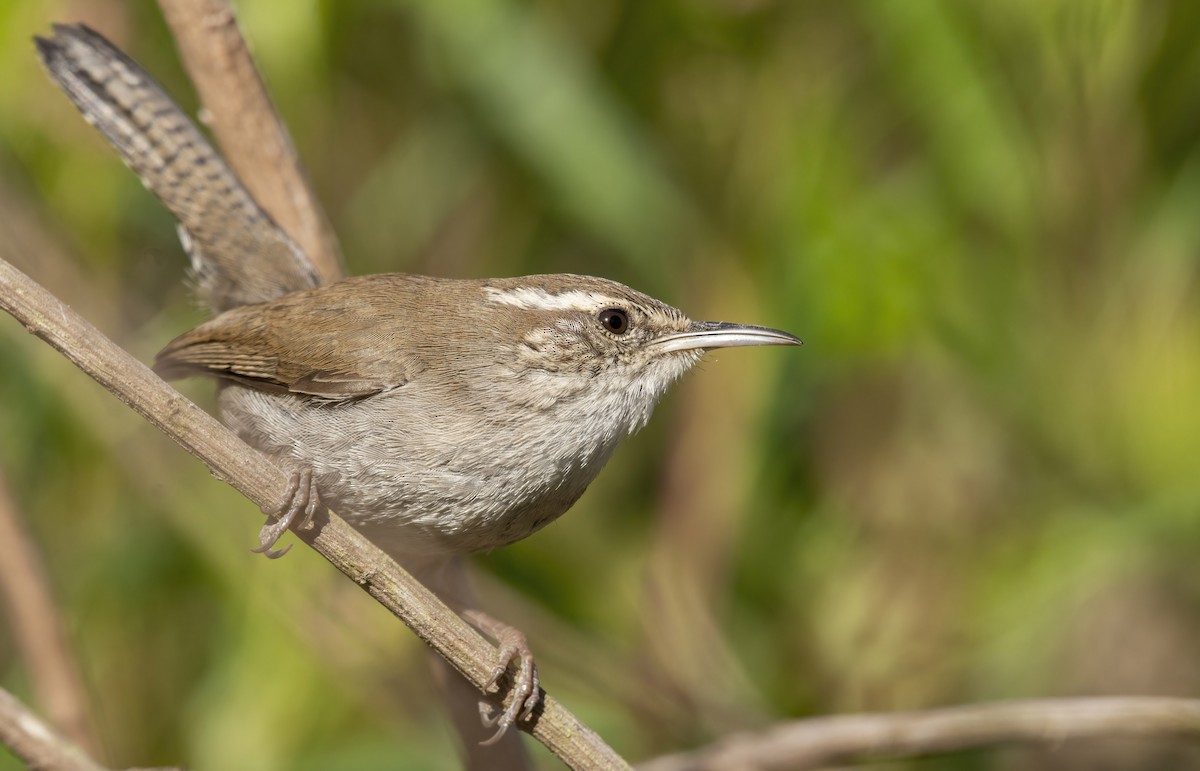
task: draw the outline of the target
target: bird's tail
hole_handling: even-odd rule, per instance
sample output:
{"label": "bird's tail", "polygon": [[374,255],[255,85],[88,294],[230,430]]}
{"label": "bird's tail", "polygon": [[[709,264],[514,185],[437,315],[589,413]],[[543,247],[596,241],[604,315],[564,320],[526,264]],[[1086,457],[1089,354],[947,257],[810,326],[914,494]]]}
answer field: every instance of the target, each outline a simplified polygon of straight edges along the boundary
{"label": "bird's tail", "polygon": [[40,58],[52,78],[68,95],[89,123],[97,127],[131,168],[179,221],[180,238],[192,262],[201,299],[217,312],[241,305],[263,302],[289,292],[317,286],[321,279],[311,260],[259,206],[227,164],[188,117],[148,73],[99,34],[81,24],[55,25],[52,37],[35,39]]}

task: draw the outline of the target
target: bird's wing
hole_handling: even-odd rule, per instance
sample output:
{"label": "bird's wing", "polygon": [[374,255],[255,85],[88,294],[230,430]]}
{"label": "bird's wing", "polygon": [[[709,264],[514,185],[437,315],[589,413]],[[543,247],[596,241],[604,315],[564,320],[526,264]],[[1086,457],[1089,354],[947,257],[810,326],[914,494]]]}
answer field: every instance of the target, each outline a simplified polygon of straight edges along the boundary
{"label": "bird's wing", "polygon": [[334,401],[355,399],[402,386],[422,370],[406,334],[409,326],[395,295],[355,278],[329,286],[290,294],[273,302],[233,309],[171,341],[156,357],[155,371],[169,379],[203,373],[266,391],[297,393]]}

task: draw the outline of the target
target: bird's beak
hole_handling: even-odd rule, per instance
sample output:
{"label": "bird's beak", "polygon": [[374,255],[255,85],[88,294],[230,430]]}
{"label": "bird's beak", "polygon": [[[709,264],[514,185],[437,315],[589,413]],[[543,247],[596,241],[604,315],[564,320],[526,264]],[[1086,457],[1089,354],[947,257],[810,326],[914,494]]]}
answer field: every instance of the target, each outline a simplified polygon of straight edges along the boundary
{"label": "bird's beak", "polygon": [[687,330],[683,332],[666,335],[653,341],[650,345],[658,351],[665,352],[747,346],[776,345],[802,345],[802,341],[789,333],[769,328],[723,322],[700,322],[691,322]]}

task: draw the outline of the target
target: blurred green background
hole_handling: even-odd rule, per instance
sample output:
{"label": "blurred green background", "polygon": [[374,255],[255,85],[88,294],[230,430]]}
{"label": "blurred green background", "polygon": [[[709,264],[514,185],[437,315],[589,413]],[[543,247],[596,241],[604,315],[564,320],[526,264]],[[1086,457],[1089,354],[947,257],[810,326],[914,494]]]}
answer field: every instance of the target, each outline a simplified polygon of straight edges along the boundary
{"label": "blurred green background", "polygon": [[[527,631],[546,687],[632,761],[781,719],[864,710],[896,710],[1014,697],[1107,694],[1200,694],[1200,4],[1054,1],[824,3],[795,0],[242,0],[239,18],[356,273],[399,270],[465,277],[568,271],[618,278],[701,317],[788,328],[807,346],[713,354],[668,397],[647,429],[630,440],[571,514],[527,541],[479,560],[484,607]],[[122,766],[185,763],[197,769],[454,768],[453,739],[433,701],[418,641],[365,595],[303,547],[275,563],[249,553],[260,520],[250,505],[10,319],[0,319],[0,467],[47,563],[89,691],[105,762]],[[134,55],[192,112],[197,106],[156,6],[150,0],[8,0],[0,5],[0,251],[143,359],[202,317],[181,282],[185,264],[169,217],[38,69],[30,39],[56,21],[87,21]],[[1200,768],[1195,747],[1150,741],[1072,743],[1045,751],[981,752],[891,765],[899,769]],[[0,627],[0,684],[37,703],[8,622]],[[186,381],[182,390],[211,408],[211,384]]]}

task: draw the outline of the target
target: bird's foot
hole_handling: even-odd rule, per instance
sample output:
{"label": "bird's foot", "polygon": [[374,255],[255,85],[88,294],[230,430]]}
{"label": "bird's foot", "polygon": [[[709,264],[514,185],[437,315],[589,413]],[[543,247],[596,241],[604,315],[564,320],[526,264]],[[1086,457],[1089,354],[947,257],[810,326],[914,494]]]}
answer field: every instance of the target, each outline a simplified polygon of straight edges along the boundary
{"label": "bird's foot", "polygon": [[481,720],[485,727],[496,727],[495,735],[481,743],[486,746],[494,744],[502,738],[511,726],[519,720],[529,720],[541,700],[541,693],[537,669],[532,652],[523,633],[517,629],[474,609],[463,612],[463,618],[494,639],[499,645],[495,668],[485,686],[488,691],[497,688],[500,680],[513,662],[519,662],[518,667],[512,678],[511,699],[507,707],[497,712],[488,701],[481,701],[479,705]]}
{"label": "bird's foot", "polygon": [[259,546],[251,550],[256,553],[262,553],[270,559],[277,559],[287,553],[291,548],[290,544],[280,549],[273,548],[280,537],[295,524],[299,523],[299,528],[306,529],[312,526],[313,515],[321,503],[311,468],[305,467],[291,473],[289,486],[276,507],[264,511],[268,518],[260,531],[259,538]]}

